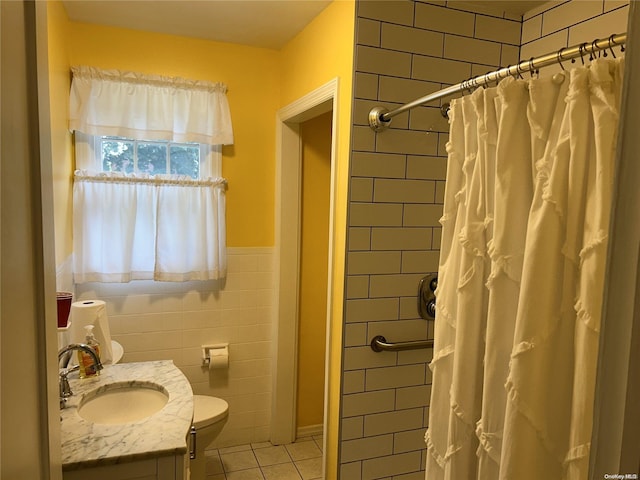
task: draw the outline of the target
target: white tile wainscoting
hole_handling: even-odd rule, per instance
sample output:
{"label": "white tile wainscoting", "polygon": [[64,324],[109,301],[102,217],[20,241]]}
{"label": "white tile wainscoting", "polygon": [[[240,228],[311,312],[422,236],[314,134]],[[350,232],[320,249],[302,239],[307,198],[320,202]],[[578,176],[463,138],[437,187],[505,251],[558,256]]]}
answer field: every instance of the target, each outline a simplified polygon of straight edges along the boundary
{"label": "white tile wainscoting", "polygon": [[[112,337],[124,346],[124,362],[171,359],[183,372],[191,383],[194,393],[217,396],[229,402],[229,420],[213,446],[221,447],[267,441],[269,437],[272,383],[271,370],[274,280],[274,249],[270,247],[244,248],[228,248],[228,273],[223,288],[216,282],[194,282],[176,283],[145,281],[136,281],[125,284],[92,283],[77,285],[74,300],[97,299],[106,301]],[[202,366],[201,345],[229,342],[230,361],[228,369],[210,371]]]}

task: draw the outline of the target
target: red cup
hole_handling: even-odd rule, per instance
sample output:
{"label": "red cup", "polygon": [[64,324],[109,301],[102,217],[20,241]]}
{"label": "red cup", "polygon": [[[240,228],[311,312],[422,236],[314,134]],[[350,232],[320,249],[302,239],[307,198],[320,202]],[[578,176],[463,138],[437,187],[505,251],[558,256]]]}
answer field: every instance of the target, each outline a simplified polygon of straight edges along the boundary
{"label": "red cup", "polygon": [[66,328],[68,324],[68,320],[72,301],[72,293],[68,292],[57,292],[57,324],[58,328]]}

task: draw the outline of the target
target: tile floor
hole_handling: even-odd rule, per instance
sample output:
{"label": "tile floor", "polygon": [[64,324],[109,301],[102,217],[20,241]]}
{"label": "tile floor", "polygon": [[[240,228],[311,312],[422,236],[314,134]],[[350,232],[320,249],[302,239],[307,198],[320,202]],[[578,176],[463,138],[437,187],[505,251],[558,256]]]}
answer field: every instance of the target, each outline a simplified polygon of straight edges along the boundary
{"label": "tile floor", "polygon": [[206,468],[207,480],[311,480],[322,479],[322,435],[298,439],[294,444],[274,446],[269,442],[209,450],[205,452],[207,459]]}

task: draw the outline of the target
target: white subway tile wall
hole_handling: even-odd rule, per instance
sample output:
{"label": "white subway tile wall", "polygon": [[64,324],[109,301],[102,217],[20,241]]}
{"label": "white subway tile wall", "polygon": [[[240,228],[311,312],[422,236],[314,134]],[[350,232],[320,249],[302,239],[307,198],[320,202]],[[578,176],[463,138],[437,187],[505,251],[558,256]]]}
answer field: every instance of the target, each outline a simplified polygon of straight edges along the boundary
{"label": "white subway tile wall", "polygon": [[[225,399],[229,404],[229,419],[213,448],[267,441],[269,437],[272,384],[271,370],[274,282],[274,248],[228,248],[228,275],[223,287],[215,282],[164,283],[147,281],[139,281],[126,284],[84,284],[76,286],[76,300],[99,299],[106,301],[113,339],[122,344],[125,351],[123,361],[130,362],[166,359],[173,361],[188,378],[195,394],[213,395]],[[202,345],[229,342],[229,369],[211,370],[202,367]]]}
{"label": "white subway tile wall", "polygon": [[445,147],[448,137],[448,122],[441,114],[437,104],[418,108],[394,118],[390,130],[375,135],[368,127],[368,112],[374,106],[381,105],[390,109],[470,77],[475,68],[484,73],[500,66],[505,57],[514,64],[518,56],[521,23],[487,7],[470,11],[461,3],[394,1],[358,1],[357,21],[354,106],[354,135],[352,147],[347,268],[347,287],[341,443],[341,479],[350,480],[381,478],[424,479],[424,432],[428,417],[431,377],[428,365],[432,355],[431,349],[397,352],[374,353],[369,346],[372,336],[381,335],[394,342],[422,339],[433,336],[433,323],[420,318],[417,309],[417,283],[426,273],[438,271],[440,224],[447,161]]}
{"label": "white subway tile wall", "polygon": [[[598,38],[606,38],[613,34],[626,32],[629,7],[629,0],[572,0],[561,2],[549,2],[525,14],[522,27],[521,58],[526,59],[559,50],[560,48],[592,41]],[[562,70],[559,65],[545,68],[545,73],[551,73]],[[568,60],[564,65],[567,70],[573,65]],[[578,60],[575,64],[582,64]]]}
{"label": "white subway tile wall", "polygon": [[349,217],[343,375],[340,474],[341,480],[389,479],[416,480],[424,478],[425,449],[423,437],[427,421],[431,387],[430,350],[375,353],[368,346],[374,335],[383,335],[391,342],[433,337],[433,323],[420,319],[417,310],[417,288],[420,277],[438,269],[441,230],[438,222],[442,212],[447,160],[448,122],[440,115],[439,104],[415,108],[394,118],[390,130],[375,134],[367,127],[369,108],[379,105],[391,109],[468,78],[573,44],[625,31],[629,0],[554,0],[526,13],[523,18],[467,1],[412,1],[358,0],[357,5],[356,49]]}

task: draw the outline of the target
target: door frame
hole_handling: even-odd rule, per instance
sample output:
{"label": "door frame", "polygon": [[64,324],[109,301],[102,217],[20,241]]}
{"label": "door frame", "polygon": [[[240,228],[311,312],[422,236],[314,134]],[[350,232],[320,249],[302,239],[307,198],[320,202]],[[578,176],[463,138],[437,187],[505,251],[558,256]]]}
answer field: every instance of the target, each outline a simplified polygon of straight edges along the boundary
{"label": "door frame", "polygon": [[300,134],[300,123],[332,110],[331,160],[328,250],[328,266],[324,394],[323,433],[324,442],[323,455],[326,459],[326,442],[328,395],[328,384],[331,354],[330,350],[332,299],[334,241],[337,143],[336,139],[338,112],[338,78],[337,77],[279,110],[276,115],[275,246],[275,286],[273,352],[273,383],[271,424],[271,441],[274,445],[294,442],[296,435],[296,408],[299,294],[301,196],[301,162],[302,152]]}

